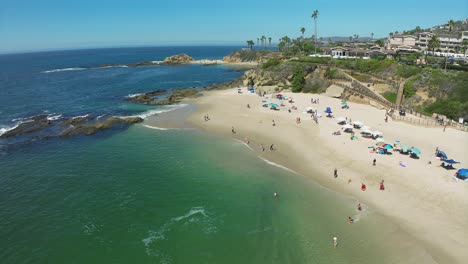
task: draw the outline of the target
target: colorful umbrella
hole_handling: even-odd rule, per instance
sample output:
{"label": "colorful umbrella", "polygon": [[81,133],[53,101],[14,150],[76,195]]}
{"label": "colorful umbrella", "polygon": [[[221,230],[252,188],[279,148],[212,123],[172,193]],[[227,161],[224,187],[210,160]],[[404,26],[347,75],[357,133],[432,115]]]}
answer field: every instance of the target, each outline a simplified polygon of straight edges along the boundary
{"label": "colorful umbrella", "polygon": [[393,148],[393,146],[389,144],[387,144],[383,147],[388,150],[394,149]]}
{"label": "colorful umbrella", "polygon": [[410,149],[410,153],[411,152],[416,155],[420,155],[421,153],[421,152],[418,148],[414,148],[414,147]]}

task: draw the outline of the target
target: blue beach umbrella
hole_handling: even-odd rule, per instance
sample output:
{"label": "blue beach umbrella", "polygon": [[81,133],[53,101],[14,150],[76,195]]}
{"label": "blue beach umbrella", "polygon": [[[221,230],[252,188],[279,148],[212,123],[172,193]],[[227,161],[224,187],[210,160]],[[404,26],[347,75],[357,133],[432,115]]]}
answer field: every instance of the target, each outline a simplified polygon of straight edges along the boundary
{"label": "blue beach umbrella", "polygon": [[439,151],[438,154],[438,156],[442,157],[444,160],[448,158],[448,157],[444,151]]}
{"label": "blue beach umbrella", "polygon": [[462,168],[464,169],[459,169],[456,174],[458,178],[463,179],[467,179],[468,177],[468,169]]}
{"label": "blue beach umbrella", "polygon": [[449,164],[457,164],[461,162],[458,162],[452,159],[448,160],[445,160],[443,161]]}
{"label": "blue beach umbrella", "polygon": [[392,148],[394,147],[389,144],[387,144],[383,147],[388,150],[394,149]]}
{"label": "blue beach umbrella", "polygon": [[405,150],[405,152],[409,150],[409,147],[405,145],[401,145],[400,147],[404,152]]}
{"label": "blue beach umbrella", "polygon": [[414,148],[414,147],[410,149],[410,153],[411,152],[416,155],[420,155],[421,153],[421,152],[418,148]]}

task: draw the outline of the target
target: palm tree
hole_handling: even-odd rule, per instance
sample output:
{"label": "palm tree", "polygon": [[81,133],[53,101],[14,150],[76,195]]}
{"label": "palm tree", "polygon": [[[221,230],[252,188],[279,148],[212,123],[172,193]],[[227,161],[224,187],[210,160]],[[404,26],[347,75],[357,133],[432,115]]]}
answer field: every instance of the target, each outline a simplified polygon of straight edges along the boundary
{"label": "palm tree", "polygon": [[269,43],[269,47],[271,48],[272,37],[269,37],[268,39]]}
{"label": "palm tree", "polygon": [[249,40],[248,39],[247,44],[250,48],[252,50],[253,49],[254,41],[253,40]]}
{"label": "palm tree", "polygon": [[371,40],[373,40],[374,34],[375,33],[371,33]]}
{"label": "palm tree", "polygon": [[302,47],[302,51],[304,51],[304,34],[306,30],[303,26],[302,28],[301,26],[300,31],[302,35],[301,37]]}
{"label": "palm tree", "polygon": [[260,38],[257,38],[257,47],[259,44]]}
{"label": "palm tree", "polygon": [[448,21],[449,31],[453,31],[452,30],[455,25],[455,24],[454,20],[450,20]]}
{"label": "palm tree", "polygon": [[261,37],[262,44],[264,48],[265,50],[266,48],[266,37],[264,36]]}
{"label": "palm tree", "polygon": [[[317,38],[317,21],[319,13],[318,9],[317,11],[316,9],[314,12],[313,10],[312,18],[314,19],[315,27],[315,35]],[[316,55],[316,51],[317,43],[314,43],[315,45],[314,44],[315,48],[315,53]]]}
{"label": "palm tree", "polygon": [[[433,37],[428,41],[428,49],[433,51],[432,52],[434,55],[435,50],[440,47],[440,43],[439,39],[435,36],[431,36]],[[428,52],[426,52],[425,60],[427,61],[427,58]]]}

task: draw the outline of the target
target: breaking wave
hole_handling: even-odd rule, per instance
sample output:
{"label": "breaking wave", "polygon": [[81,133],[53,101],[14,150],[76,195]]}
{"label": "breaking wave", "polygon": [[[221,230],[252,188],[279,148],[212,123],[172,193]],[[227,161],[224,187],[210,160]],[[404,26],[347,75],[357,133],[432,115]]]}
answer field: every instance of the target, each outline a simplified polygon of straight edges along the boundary
{"label": "breaking wave", "polygon": [[74,67],[72,68],[68,68],[56,69],[44,71],[40,72],[43,73],[52,73],[66,71],[75,71],[84,70],[88,68],[84,68]]}

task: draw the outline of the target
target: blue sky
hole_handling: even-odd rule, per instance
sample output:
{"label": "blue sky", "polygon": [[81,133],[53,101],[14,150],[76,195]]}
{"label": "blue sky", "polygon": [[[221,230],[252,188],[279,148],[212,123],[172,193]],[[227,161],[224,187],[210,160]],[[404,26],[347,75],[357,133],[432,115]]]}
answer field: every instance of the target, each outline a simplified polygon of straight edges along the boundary
{"label": "blue sky", "polygon": [[391,31],[400,31],[418,26],[425,27],[446,23],[449,19],[460,20],[468,17],[468,0],[394,0],[390,1],[370,0],[245,0],[225,1],[219,0],[75,0],[0,0],[0,52],[100,47],[203,44],[244,44],[247,39],[255,40],[259,36],[264,35],[276,41],[283,36],[296,37],[300,35],[299,29],[305,26],[307,36],[313,35],[313,22],[311,18],[312,10],[319,9],[318,30],[319,37],[360,35],[368,37],[372,31],[376,37],[384,37]]}

